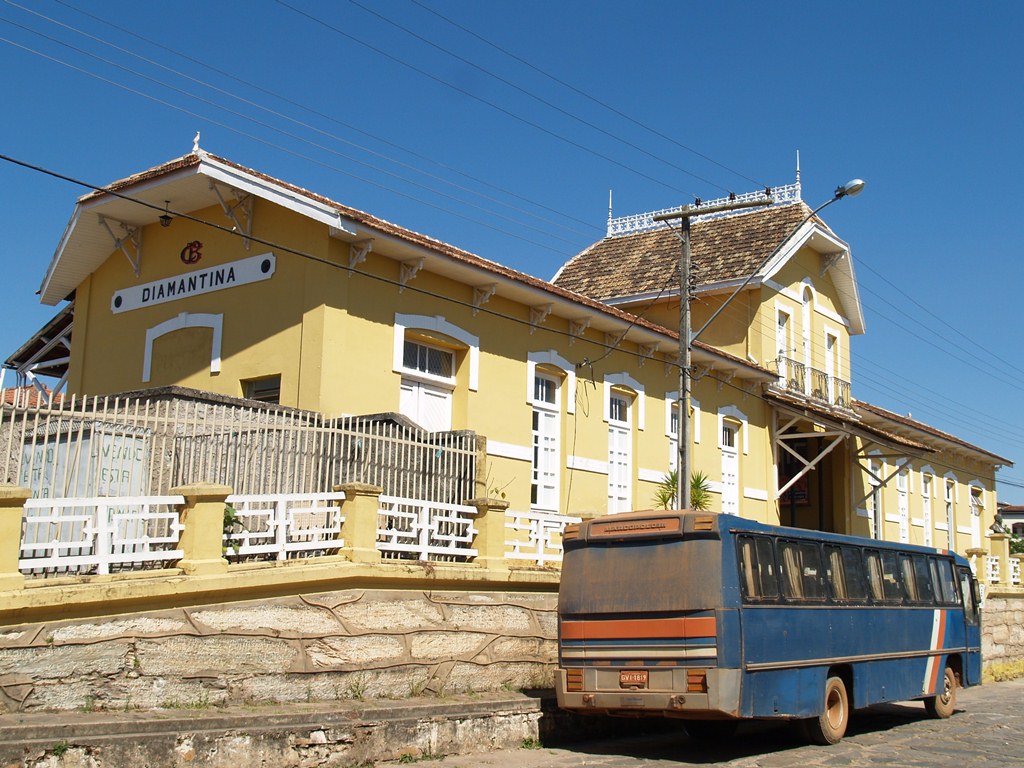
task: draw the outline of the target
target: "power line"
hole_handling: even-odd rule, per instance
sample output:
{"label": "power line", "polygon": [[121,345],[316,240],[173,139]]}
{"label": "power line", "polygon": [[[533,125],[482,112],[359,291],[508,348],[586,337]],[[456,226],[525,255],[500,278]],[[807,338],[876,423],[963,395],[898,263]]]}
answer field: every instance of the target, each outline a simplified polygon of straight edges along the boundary
{"label": "power line", "polygon": [[[538,327],[545,332],[569,338],[576,338],[571,329],[564,331],[547,326],[534,326],[528,318],[518,318],[484,306],[476,306],[471,302],[419,287],[412,283],[403,284],[400,280],[358,270],[340,263],[260,237],[239,232],[234,228],[221,225],[178,211],[169,211],[173,216],[272,248],[355,275],[414,292],[480,312],[524,326]],[[99,191],[161,213],[167,212],[168,208],[147,202],[102,185],[97,185],[0,153],[0,159],[11,164],[95,191]],[[730,378],[724,378],[711,371],[707,376],[722,386],[731,388],[745,397],[753,397],[771,408],[775,407],[763,395],[738,386]],[[936,457],[929,457],[929,463],[975,476],[978,474],[965,467],[938,461]],[[586,343],[605,349],[617,349],[619,341],[612,345],[591,339],[583,338]],[[664,358],[663,363],[668,367],[679,367],[674,360]]]}
{"label": "power line", "polygon": [[[428,12],[547,78],[598,105],[618,116],[664,140],[713,164],[761,188],[769,186],[721,163],[707,155],[637,120],[633,117],[617,108],[538,67],[533,63],[498,45],[474,31],[433,9],[418,0],[408,0]],[[726,188],[715,185],[722,190]]]}
{"label": "power line", "polygon": [[514,112],[447,81],[388,52],[354,36],[333,25],[282,0],[273,0],[278,4],[379,55],[391,61],[409,69],[468,98],[485,105],[519,122],[573,147],[631,173],[675,192],[689,195],[695,199],[699,196],[678,188],[641,171],[636,168],[545,127]]}

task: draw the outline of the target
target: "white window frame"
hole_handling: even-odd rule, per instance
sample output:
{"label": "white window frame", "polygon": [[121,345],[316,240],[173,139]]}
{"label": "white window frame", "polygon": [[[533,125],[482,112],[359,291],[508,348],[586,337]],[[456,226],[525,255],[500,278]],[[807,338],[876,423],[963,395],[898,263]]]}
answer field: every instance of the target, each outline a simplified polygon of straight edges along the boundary
{"label": "white window frame", "polygon": [[571,415],[575,413],[575,403],[576,382],[575,365],[561,356],[554,350],[529,352],[527,358],[526,395],[526,401],[531,405],[535,405],[534,388],[536,369],[538,365],[545,365],[559,369],[564,373],[567,395],[565,404],[566,412]]}
{"label": "white window frame", "polygon": [[[630,511],[632,506],[633,480],[633,467],[634,463],[632,437],[633,409],[640,395],[606,387],[606,401],[604,406],[608,428],[608,477],[607,512],[612,513]],[[624,437],[626,447],[624,453],[625,461],[616,463],[614,459],[613,445],[616,437]],[[625,403],[625,420],[612,417],[611,401],[612,397]],[[621,483],[616,483],[617,467],[621,469],[623,476]]]}
{"label": "white window frame", "polygon": [[635,422],[638,430],[643,431],[645,426],[645,386],[633,378],[627,373],[623,372],[605,374],[603,382],[604,386],[603,401],[603,421],[609,422],[610,397],[613,388],[618,387],[632,390],[634,394],[634,400],[632,404],[636,406],[636,415]]}
{"label": "white window frame", "polygon": [[[561,379],[554,375],[542,372],[535,372],[533,405],[531,415],[531,509],[558,512],[560,498],[561,438]],[[554,401],[543,400],[536,396],[536,387],[538,380],[553,384]],[[552,434],[533,424],[553,424]],[[553,448],[545,445],[545,438],[553,438]],[[544,461],[543,456],[548,456],[549,461]]]}
{"label": "white window frame", "polygon": [[[465,345],[468,363],[468,390],[479,391],[479,338],[459,327],[449,322],[442,316],[411,315],[395,313],[394,329],[393,372],[425,381],[432,381],[436,383],[449,383],[454,387],[456,371],[453,366],[453,376],[450,382],[441,377],[435,377],[405,368],[404,363],[404,345],[408,331],[430,331],[447,336]],[[415,332],[413,340],[430,347],[430,342],[415,339]]]}
{"label": "white window frame", "polygon": [[723,449],[722,438],[723,420],[727,419],[740,423],[739,436],[742,440],[742,452],[745,456],[749,454],[749,429],[748,418],[744,413],[734,406],[730,405],[719,407],[717,415],[717,421],[718,433],[716,438],[718,447]]}

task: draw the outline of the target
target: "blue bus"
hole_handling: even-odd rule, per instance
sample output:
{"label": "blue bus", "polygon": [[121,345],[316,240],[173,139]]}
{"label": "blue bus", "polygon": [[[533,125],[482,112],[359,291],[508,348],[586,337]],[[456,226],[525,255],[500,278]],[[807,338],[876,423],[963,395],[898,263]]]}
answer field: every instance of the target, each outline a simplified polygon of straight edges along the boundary
{"label": "blue bus", "polygon": [[645,511],[601,517],[566,528],[559,600],[559,667],[555,682],[560,707],[582,713],[681,718],[694,738],[719,738],[730,734],[742,718],[797,720],[811,742],[833,745],[844,736],[852,709],[882,702],[920,699],[930,715],[944,719],[954,712],[958,687],[981,683],[980,617],[977,585],[967,561],[953,552],[857,537],[762,524],[730,515],[690,511]]}

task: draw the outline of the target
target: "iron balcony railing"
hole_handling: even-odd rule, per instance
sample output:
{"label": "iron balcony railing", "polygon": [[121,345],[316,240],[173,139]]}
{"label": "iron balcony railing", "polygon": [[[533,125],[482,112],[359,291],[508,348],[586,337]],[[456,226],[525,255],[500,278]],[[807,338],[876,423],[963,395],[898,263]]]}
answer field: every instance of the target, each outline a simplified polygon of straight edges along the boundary
{"label": "iron balcony railing", "polygon": [[774,370],[779,376],[778,386],[788,392],[803,395],[813,400],[832,406],[849,409],[851,404],[850,383],[816,368],[809,367],[791,358],[780,356],[774,362]]}

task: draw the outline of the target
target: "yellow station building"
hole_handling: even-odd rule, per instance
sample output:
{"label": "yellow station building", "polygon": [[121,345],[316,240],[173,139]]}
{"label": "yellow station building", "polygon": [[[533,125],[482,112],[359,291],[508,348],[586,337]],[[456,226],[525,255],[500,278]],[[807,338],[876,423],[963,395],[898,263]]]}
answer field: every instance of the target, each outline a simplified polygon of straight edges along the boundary
{"label": "yellow station building", "polygon": [[[96,395],[176,385],[340,416],[399,412],[427,430],[473,430],[487,439],[487,491],[505,495],[512,508],[581,514],[651,507],[659,484],[675,463],[679,400],[677,236],[647,215],[609,221],[609,235],[564,265],[552,283],[533,277],[195,148],[192,153],[80,198],[42,282],[41,301],[64,307],[51,323],[5,362],[27,380],[44,373],[62,377],[68,393]],[[747,276],[752,278],[694,344],[690,417],[693,425],[692,466],[708,476],[712,510],[766,521],[955,548],[979,548],[996,509],[995,470],[1010,461],[936,429],[853,398],[850,337],[866,331],[849,246],[801,201],[798,184],[781,189],[773,206],[693,222],[694,328],[699,328]]]}

